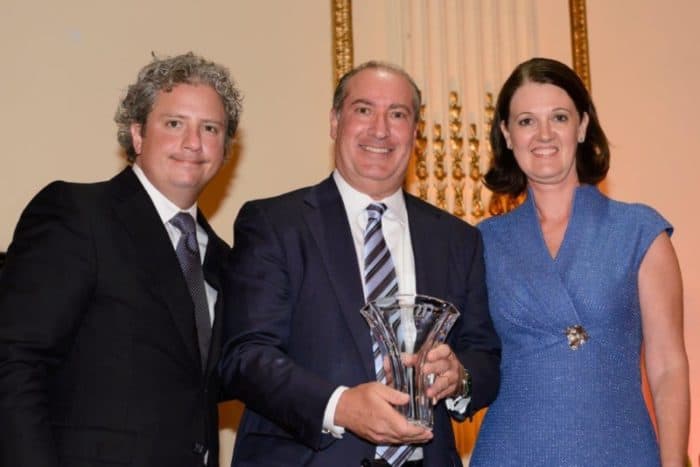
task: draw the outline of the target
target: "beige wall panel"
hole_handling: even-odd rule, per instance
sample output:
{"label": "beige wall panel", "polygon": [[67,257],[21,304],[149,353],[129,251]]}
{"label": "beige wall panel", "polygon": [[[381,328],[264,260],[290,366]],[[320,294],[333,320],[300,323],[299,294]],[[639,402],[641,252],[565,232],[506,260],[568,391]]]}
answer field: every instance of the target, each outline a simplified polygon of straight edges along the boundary
{"label": "beige wall panel", "polygon": [[116,142],[116,128],[111,119],[126,85],[135,79],[138,69],[149,61],[151,51],[168,55],[191,50],[229,66],[245,96],[243,118],[233,159],[206,193],[204,205],[217,232],[230,243],[232,239],[231,224],[241,204],[247,199],[273,194],[324,178],[330,168],[328,124],[332,87],[330,3],[323,0],[292,2],[276,0],[225,0],[174,3],[166,0],[109,2],[29,0],[4,0],[0,17],[0,54],[3,58],[0,99],[3,104],[0,122],[4,158],[0,202],[0,251],[6,249],[19,214],[36,190],[55,178],[90,182],[110,177],[125,164]]}
{"label": "beige wall panel", "polygon": [[533,42],[534,49],[532,51],[532,55],[546,57],[561,61],[571,66],[572,61],[568,1],[562,0],[534,0],[534,21],[536,25],[537,36]]}
{"label": "beige wall panel", "polygon": [[627,201],[639,201],[653,206],[673,224],[675,232],[672,238],[682,268],[684,287],[686,342],[690,363],[691,387],[691,432],[689,453],[694,466],[700,465],[700,305],[700,217],[697,212],[700,189],[697,160],[700,143],[697,114],[700,107],[700,94],[697,78],[700,74],[700,30],[697,23],[700,18],[700,3],[696,0],[675,0],[671,2],[652,0],[587,0],[592,89],[601,119],[612,145],[611,169],[607,181],[607,191],[612,197]]}
{"label": "beige wall panel", "polygon": [[[149,61],[151,52],[169,55],[191,50],[228,66],[245,95],[244,110],[233,157],[205,193],[203,205],[216,231],[230,243],[232,239],[232,221],[244,200],[276,194],[326,177],[331,167],[328,113],[331,106],[332,84],[330,2],[323,0],[286,1],[280,0],[218,0],[199,2],[174,2],[162,0],[112,2],[29,0],[3,0],[0,18],[0,54],[3,58],[0,92],[0,139],[3,143],[0,188],[0,251],[6,250],[21,210],[40,187],[55,179],[91,181],[109,178],[125,165],[116,140],[116,128],[112,120],[118,101],[128,84],[134,80],[138,69]],[[240,403],[229,403],[223,408],[222,463],[229,466],[234,428],[240,415]]]}

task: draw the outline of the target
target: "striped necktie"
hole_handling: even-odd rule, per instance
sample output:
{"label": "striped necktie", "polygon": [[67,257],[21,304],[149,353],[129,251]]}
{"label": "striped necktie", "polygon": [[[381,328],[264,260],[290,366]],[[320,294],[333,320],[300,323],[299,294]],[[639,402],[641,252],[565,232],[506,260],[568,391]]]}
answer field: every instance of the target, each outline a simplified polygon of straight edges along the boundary
{"label": "striped necktie", "polygon": [[[398,283],[395,269],[390,252],[383,236],[381,219],[388,206],[382,203],[373,203],[367,206],[368,221],[364,235],[364,264],[365,294],[367,302],[381,298],[395,295],[398,291]],[[376,453],[394,467],[399,467],[406,461],[413,451],[414,447],[409,445],[399,446],[388,446],[378,445]],[[373,339],[373,350],[374,362],[377,380],[381,382],[386,382],[384,371],[383,358],[377,343]]]}

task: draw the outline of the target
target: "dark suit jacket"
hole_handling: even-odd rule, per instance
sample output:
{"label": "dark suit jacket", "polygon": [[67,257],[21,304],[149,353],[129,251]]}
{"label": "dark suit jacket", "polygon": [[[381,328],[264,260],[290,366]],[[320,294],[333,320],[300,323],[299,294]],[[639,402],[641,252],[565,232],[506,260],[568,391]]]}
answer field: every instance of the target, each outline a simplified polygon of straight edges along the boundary
{"label": "dark suit jacket", "polygon": [[[338,385],[354,386],[375,379],[369,327],[358,311],[365,302],[355,249],[343,204],[332,177],[318,185],[266,200],[250,202],[242,208],[235,225],[235,239],[225,283],[224,346],[221,369],[224,386],[247,407],[238,431],[233,466],[280,466],[357,467],[362,458],[374,456],[375,446],[347,432],[341,441],[322,433],[322,418],[330,395]],[[463,313],[450,334],[449,343],[473,377],[472,412],[490,403],[498,392],[500,347],[488,311],[481,238],[477,230],[460,220],[412,196],[405,195],[415,261],[417,292],[450,300]],[[424,446],[425,467],[460,465],[447,410],[442,403],[436,409],[433,441]]]}
{"label": "dark suit jacket", "polygon": [[[95,184],[51,183],[32,200],[19,220],[0,282],[0,465],[16,467],[86,467],[121,465],[163,467],[201,467],[204,450],[209,450],[210,465],[218,465],[217,405],[219,384],[215,368],[220,350],[220,298],[217,302],[209,367],[202,372],[194,321],[193,304],[169,237],[151,201],[130,167],[109,181]],[[208,232],[209,240],[204,267],[206,281],[218,290],[220,283],[220,268],[229,249],[200,215],[199,222]]]}

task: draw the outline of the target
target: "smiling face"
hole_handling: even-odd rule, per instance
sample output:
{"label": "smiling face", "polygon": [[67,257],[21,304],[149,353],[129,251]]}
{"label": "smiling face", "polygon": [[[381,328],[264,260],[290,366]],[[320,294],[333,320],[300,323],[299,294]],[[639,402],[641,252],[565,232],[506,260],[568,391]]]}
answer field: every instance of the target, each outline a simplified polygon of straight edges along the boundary
{"label": "smiling face", "polygon": [[335,164],[338,171],[351,186],[375,199],[381,199],[393,193],[401,187],[408,162],[411,155],[416,134],[415,114],[413,108],[413,91],[409,82],[402,76],[389,70],[378,68],[368,68],[359,72],[348,81],[345,99],[337,112],[332,110],[330,115],[331,137],[335,142]]}
{"label": "smiling face", "polygon": [[564,183],[578,185],[578,176],[576,170],[576,154],[578,142],[583,141],[588,123],[588,114],[580,116],[571,98],[563,89],[555,85],[530,82],[526,82],[514,93],[510,103],[509,121],[501,121],[500,126],[508,146],[513,152],[518,165],[525,174],[529,183],[552,185]]}
{"label": "smiling face", "polygon": [[147,118],[145,125],[131,124],[131,132],[135,151],[137,155],[135,162],[142,170],[151,183],[165,196],[179,207],[185,209],[193,205],[204,187],[218,171],[224,160],[224,146],[226,126],[226,115],[221,98],[213,88],[207,85],[178,84],[170,92],[160,91]]}

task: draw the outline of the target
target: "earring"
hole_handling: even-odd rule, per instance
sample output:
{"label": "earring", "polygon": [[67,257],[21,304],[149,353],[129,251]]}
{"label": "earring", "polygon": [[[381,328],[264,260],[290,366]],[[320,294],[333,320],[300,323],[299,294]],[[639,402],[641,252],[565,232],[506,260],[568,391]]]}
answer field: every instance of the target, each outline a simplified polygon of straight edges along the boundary
{"label": "earring", "polygon": [[583,136],[579,136],[578,141],[578,143],[583,143],[585,141],[585,137]]}

